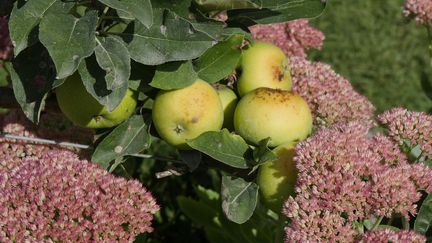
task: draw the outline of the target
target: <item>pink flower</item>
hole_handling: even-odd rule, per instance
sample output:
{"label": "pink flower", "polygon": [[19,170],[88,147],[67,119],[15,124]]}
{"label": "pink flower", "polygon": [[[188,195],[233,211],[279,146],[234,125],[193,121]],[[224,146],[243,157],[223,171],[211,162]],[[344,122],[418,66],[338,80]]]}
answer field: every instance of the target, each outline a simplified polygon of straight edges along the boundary
{"label": "pink flower", "polygon": [[[80,160],[73,152],[62,150],[53,150],[46,153],[40,158],[25,158],[13,168],[0,171],[0,235],[0,242],[7,242],[11,241],[20,242],[58,241],[89,242],[133,241],[135,236],[140,233],[152,231],[151,222],[153,215],[159,208],[151,194],[137,181],[128,181],[122,178],[118,178],[101,168],[97,165],[85,160]],[[10,158],[0,158],[0,163],[8,163]]]}
{"label": "pink flower", "polygon": [[432,160],[432,116],[422,112],[412,112],[402,108],[394,108],[378,116],[378,120],[388,129],[388,135],[401,146],[406,146],[410,149],[418,145],[422,151],[420,158],[428,160]]}
{"label": "pink flower", "polygon": [[305,51],[311,48],[320,49],[322,46],[324,39],[324,34],[320,31],[310,26],[308,20],[304,19],[301,19],[283,23],[264,25],[257,25],[250,27],[251,34],[256,40],[260,41],[271,42],[282,49],[288,56],[295,56],[306,57]]}
{"label": "pink flower", "polygon": [[[37,126],[29,121],[22,112],[21,110],[12,110],[5,114],[0,114],[0,131],[3,132],[15,135],[37,138],[41,138],[52,139],[64,142],[80,143],[85,144],[91,144],[94,133],[92,130],[80,128],[75,126],[71,123],[60,113],[42,113],[40,122]],[[48,151],[59,147],[33,142],[23,141],[11,139],[0,139],[0,157],[3,156],[22,158],[31,156],[39,158]],[[85,151],[78,151],[84,156]]]}
{"label": "pink flower", "polygon": [[376,229],[378,230],[369,231],[365,234],[360,242],[367,243],[388,242],[399,243],[421,243],[426,242],[426,237],[417,233],[413,231],[405,230],[401,230],[397,232],[389,229]]}
{"label": "pink flower", "polygon": [[404,8],[403,12],[404,16],[413,16],[415,19],[417,23],[422,24],[432,25],[432,1],[428,0],[405,0]]}
{"label": "pink flower", "polygon": [[[379,134],[372,136],[367,125],[355,121],[335,124],[327,128],[321,128],[311,137],[297,145],[294,159],[299,172],[295,190],[297,194],[295,198],[290,197],[286,202],[284,208],[285,215],[291,219],[291,224],[286,227],[287,242],[310,241],[327,241],[352,242],[359,233],[352,226],[354,221],[359,221],[372,216],[390,217],[398,213],[409,219],[409,215],[415,215],[417,211],[416,203],[421,197],[420,190],[432,191],[432,169],[422,164],[409,164],[406,157],[389,138]],[[330,221],[330,225],[323,224]]]}
{"label": "pink flower", "polygon": [[12,56],[13,49],[10,38],[9,34],[8,25],[8,20],[6,16],[2,16],[4,17],[0,17],[0,60],[9,60]]}
{"label": "pink flower", "polygon": [[314,124],[320,126],[328,126],[336,122],[355,121],[359,121],[364,124],[371,124],[373,119],[375,108],[367,98],[361,95],[354,90],[349,81],[333,71],[329,65],[318,62],[311,62],[299,57],[290,58],[290,63],[293,80],[293,90],[301,95],[308,103],[314,116]]}

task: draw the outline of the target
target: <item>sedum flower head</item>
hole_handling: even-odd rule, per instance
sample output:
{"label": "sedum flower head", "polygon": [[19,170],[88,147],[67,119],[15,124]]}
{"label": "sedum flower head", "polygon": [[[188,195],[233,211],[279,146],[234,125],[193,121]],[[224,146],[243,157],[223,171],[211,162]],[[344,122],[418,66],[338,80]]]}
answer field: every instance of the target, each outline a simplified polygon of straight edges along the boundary
{"label": "sedum flower head", "polygon": [[255,25],[249,28],[254,39],[260,41],[271,42],[282,49],[288,56],[295,56],[306,57],[306,53],[305,51],[311,48],[321,49],[324,39],[324,34],[320,31],[310,26],[308,20],[304,19],[289,21],[291,22],[273,24],[263,25]]}
{"label": "sedum flower head", "polygon": [[12,46],[9,34],[8,25],[8,21],[6,16],[2,16],[4,17],[0,17],[0,60],[9,60],[12,56],[13,47]]}
{"label": "sedum flower head", "polygon": [[401,108],[394,108],[378,116],[378,120],[388,129],[388,135],[401,146],[407,146],[411,148],[417,146],[419,146],[423,153],[418,157],[422,157],[427,160],[432,160],[432,116],[422,112],[414,112]]}
{"label": "sedum flower head", "polygon": [[386,242],[399,243],[397,242],[404,243],[422,243],[426,242],[426,237],[417,233],[413,231],[405,230],[401,230],[397,232],[389,229],[376,229],[378,230],[369,231],[364,235],[363,236],[361,241],[359,242],[368,243]]}
{"label": "sedum flower head", "polygon": [[[80,160],[74,152],[63,148],[35,143],[31,143],[10,139],[0,139],[0,196],[0,242],[39,242],[43,241],[52,242],[92,242],[133,241],[135,235],[144,232],[152,232],[151,222],[153,215],[159,208],[151,194],[137,181],[128,181],[122,178],[118,178],[98,166],[86,160]],[[0,115],[0,131],[22,136],[59,139],[57,140],[86,143],[93,138],[93,133],[88,130],[75,127],[65,120],[63,116],[51,113],[42,115],[40,125],[36,126],[29,122],[21,111],[12,111],[6,114]]]}
{"label": "sedum flower head", "polygon": [[417,23],[431,25],[432,23],[432,1],[428,0],[405,0],[404,8],[403,13],[406,17],[410,16],[414,17]]}
{"label": "sedum flower head", "polygon": [[[352,242],[359,234],[352,226],[354,222],[374,216],[390,217],[397,213],[402,215],[409,219],[409,215],[415,215],[417,211],[415,203],[421,199],[420,189],[428,192],[432,191],[432,170],[423,164],[409,164],[405,155],[399,151],[391,139],[382,135],[369,135],[369,126],[355,121],[334,124],[328,128],[321,128],[311,137],[297,145],[294,159],[299,172],[295,189],[297,194],[294,198],[290,197],[286,202],[284,208],[285,215],[291,219],[291,224],[286,227],[287,242],[318,241],[327,241]],[[322,222],[332,222],[328,226]]]}
{"label": "sedum flower head", "polygon": [[[73,152],[62,150],[53,150],[46,153],[40,158],[25,158],[14,168],[7,170],[0,171],[0,229],[0,242],[6,242],[13,241],[17,242],[40,241],[61,242],[59,241],[86,242],[133,241],[135,235],[144,232],[152,232],[151,223],[153,215],[159,208],[151,194],[137,181],[128,181],[122,178],[117,178],[100,167],[85,160],[80,160]],[[0,161],[8,163],[9,158],[1,158]]]}
{"label": "sedum flower head", "polygon": [[329,65],[318,62],[312,62],[308,61],[303,58],[293,57],[290,62],[293,80],[293,90],[301,95],[308,103],[314,116],[314,123],[318,126],[328,126],[334,123],[341,122],[352,121],[356,120],[366,124],[372,123],[375,108],[368,99],[355,91],[349,81],[333,71]]}

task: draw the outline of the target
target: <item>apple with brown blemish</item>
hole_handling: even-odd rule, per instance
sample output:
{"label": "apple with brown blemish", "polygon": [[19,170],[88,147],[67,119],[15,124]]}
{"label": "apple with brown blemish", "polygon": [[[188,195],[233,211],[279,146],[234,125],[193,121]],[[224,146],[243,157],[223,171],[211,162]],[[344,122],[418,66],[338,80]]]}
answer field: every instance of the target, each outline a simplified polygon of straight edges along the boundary
{"label": "apple with brown blemish", "polygon": [[249,92],[261,87],[265,87],[286,90],[291,90],[292,82],[288,61],[283,51],[278,47],[271,43],[265,42],[255,42],[249,46],[243,51],[240,62],[240,67],[241,73],[237,83],[237,90],[240,96],[243,96]]}
{"label": "apple with brown blemish", "polygon": [[244,96],[237,105],[234,115],[234,123],[235,131],[247,141],[256,145],[262,140],[270,137],[269,146],[275,147],[285,143],[294,143],[303,140],[311,133],[312,127],[312,116],[308,105],[302,97],[289,91],[267,88],[258,88]]}
{"label": "apple with brown blemish", "polygon": [[202,80],[198,79],[191,85],[180,89],[161,91],[157,94],[153,104],[152,115],[154,125],[160,137],[168,143],[180,149],[191,149],[186,143],[187,140],[196,138],[201,134],[208,131],[216,131],[222,129],[223,119],[224,115],[222,105],[217,92],[210,84]]}

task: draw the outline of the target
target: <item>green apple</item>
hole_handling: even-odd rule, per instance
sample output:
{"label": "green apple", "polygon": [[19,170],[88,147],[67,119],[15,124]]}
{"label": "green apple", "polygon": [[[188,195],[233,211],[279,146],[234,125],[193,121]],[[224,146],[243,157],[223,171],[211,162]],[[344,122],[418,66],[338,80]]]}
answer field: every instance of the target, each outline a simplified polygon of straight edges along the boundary
{"label": "green apple", "polygon": [[257,145],[263,139],[270,137],[269,146],[274,147],[287,143],[299,141],[304,139],[311,133],[312,125],[312,116],[308,105],[302,97],[289,91],[267,88],[258,88],[240,99],[234,114],[234,123],[235,131],[250,143]]}
{"label": "green apple", "polygon": [[55,90],[59,107],[68,119],[78,126],[90,128],[109,128],[118,125],[132,115],[137,104],[136,93],[129,88],[125,96],[118,106],[114,110],[110,112],[94,98],[88,93],[78,73],[76,73],[66,79],[66,81]]}
{"label": "green apple", "polygon": [[191,85],[187,87],[179,89],[159,92],[156,97],[153,104],[152,114],[154,125],[160,137],[170,144],[180,149],[190,149],[186,141],[197,137],[201,134],[208,131],[216,131],[222,129],[223,119],[223,112],[222,105],[217,92],[210,84],[202,80],[198,79]]}
{"label": "green apple", "polygon": [[260,189],[260,193],[264,202],[269,208],[278,213],[281,212],[283,203],[290,195],[293,196],[295,191],[294,190],[298,172],[294,160],[293,162],[294,148],[294,143],[286,143],[288,144],[283,144],[277,147],[273,150],[277,155],[278,159],[266,162],[265,164],[261,165],[258,172],[257,181]]}
{"label": "green apple", "polygon": [[233,130],[233,119],[234,113],[238,100],[237,96],[234,91],[225,85],[217,84],[212,86],[216,87],[215,88],[218,94],[221,101],[224,113],[224,118],[223,127],[224,127],[230,130]]}
{"label": "green apple", "polygon": [[243,96],[249,92],[261,87],[265,87],[286,90],[291,90],[292,81],[288,61],[283,51],[278,47],[271,43],[265,42],[256,42],[243,51],[240,62],[241,73],[237,83],[237,90],[240,96]]}

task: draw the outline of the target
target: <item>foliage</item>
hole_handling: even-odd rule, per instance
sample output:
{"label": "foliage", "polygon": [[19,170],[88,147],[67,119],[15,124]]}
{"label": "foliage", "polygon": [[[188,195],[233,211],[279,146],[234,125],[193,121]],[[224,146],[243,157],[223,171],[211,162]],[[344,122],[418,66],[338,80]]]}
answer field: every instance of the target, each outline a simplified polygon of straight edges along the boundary
{"label": "foliage", "polygon": [[332,0],[321,17],[314,19],[311,23],[327,34],[322,51],[311,53],[310,58],[320,60],[333,66],[336,71],[350,80],[353,85],[359,92],[368,97],[377,108],[379,113],[396,106],[401,106],[412,110],[427,111],[432,108],[432,104],[422,89],[422,82],[432,76],[427,53],[428,43],[427,32],[420,26],[416,26],[415,21],[409,22],[402,16],[401,9],[404,0],[384,0],[376,1],[372,0],[354,1]]}

